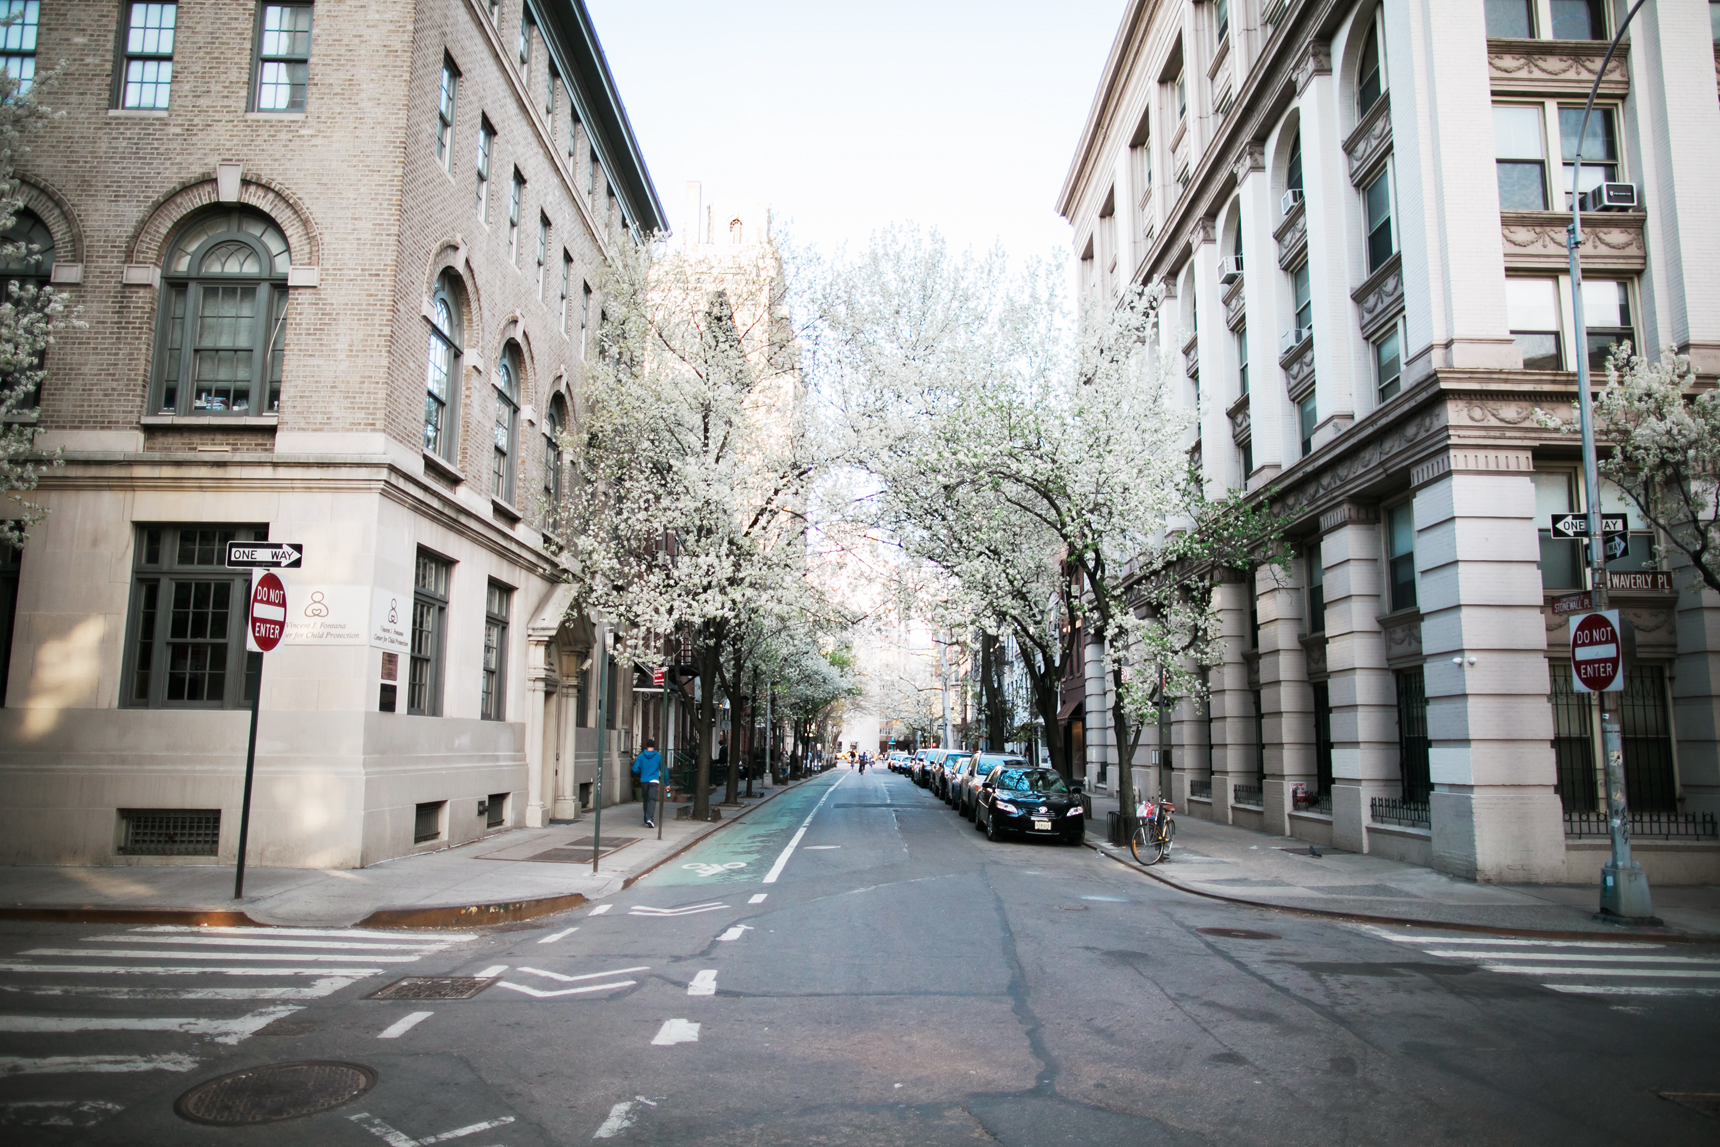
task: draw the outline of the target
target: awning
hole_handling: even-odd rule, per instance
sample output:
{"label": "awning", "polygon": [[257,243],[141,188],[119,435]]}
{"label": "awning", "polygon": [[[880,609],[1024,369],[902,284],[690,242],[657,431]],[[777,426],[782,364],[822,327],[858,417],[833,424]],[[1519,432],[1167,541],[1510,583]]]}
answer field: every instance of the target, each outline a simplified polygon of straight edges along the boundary
{"label": "awning", "polygon": [[1085,700],[1084,696],[1078,694],[1066,702],[1058,712],[1057,719],[1059,723],[1063,722],[1069,719],[1074,710],[1082,706]]}

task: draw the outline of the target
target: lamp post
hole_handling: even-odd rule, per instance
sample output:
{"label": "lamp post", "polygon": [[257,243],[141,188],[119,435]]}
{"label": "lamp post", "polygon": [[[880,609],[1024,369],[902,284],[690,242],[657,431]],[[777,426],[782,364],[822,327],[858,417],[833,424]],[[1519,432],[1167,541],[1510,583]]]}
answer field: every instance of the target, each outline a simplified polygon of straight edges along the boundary
{"label": "lamp post", "polygon": [[[1636,0],[1620,23],[1598,68],[1584,111],[1574,156],[1570,206],[1572,219],[1567,231],[1579,397],[1579,412],[1587,506],[1591,577],[1591,610],[1604,612],[1607,602],[1606,557],[1590,381],[1590,369],[1580,267],[1582,151],[1600,82],[1642,0]],[[1652,901],[1646,875],[1630,854],[1629,825],[1623,764],[1620,704],[1616,693],[1602,692],[1600,698],[1605,780],[1612,856],[1603,869],[1600,897],[1600,916],[1634,921],[1652,918]]]}

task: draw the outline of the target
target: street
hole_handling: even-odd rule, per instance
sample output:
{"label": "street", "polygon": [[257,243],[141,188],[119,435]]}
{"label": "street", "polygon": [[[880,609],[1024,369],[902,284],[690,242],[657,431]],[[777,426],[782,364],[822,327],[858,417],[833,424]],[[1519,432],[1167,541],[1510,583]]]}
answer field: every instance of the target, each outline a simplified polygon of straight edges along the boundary
{"label": "street", "polygon": [[[7,923],[0,932],[0,1135],[12,1144],[289,1144],[514,1147],[609,1140],[653,1144],[1381,1144],[1386,1143],[1713,1144],[1720,1123],[1657,1092],[1720,1092],[1720,1058],[1711,1036],[1720,1007],[1720,949],[1604,940],[1566,943],[1370,926],[1232,906],[1179,893],[1086,848],[1020,839],[993,844],[906,777],[842,770],[818,776],[702,842],[610,901],[524,924],[463,932],[185,928]],[[175,1115],[174,1101],[194,1085],[247,1067],[316,1060],[356,1063],[376,1073],[371,1089],[328,1111],[254,1126],[210,1127]],[[471,999],[369,999],[370,994],[404,976],[481,977]]]}

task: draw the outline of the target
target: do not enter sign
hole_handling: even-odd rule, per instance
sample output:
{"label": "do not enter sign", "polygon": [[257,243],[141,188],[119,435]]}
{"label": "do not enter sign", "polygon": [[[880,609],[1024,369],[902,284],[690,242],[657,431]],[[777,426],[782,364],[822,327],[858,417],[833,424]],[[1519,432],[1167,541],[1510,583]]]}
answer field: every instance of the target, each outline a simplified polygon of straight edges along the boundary
{"label": "do not enter sign", "polygon": [[264,571],[258,574],[252,585],[247,628],[248,648],[253,651],[265,653],[274,650],[281,640],[285,629],[287,595],[284,586],[276,573]]}
{"label": "do not enter sign", "polygon": [[1618,611],[1604,611],[1571,618],[1570,641],[1574,686],[1578,691],[1595,692],[1623,691],[1625,677],[1624,670],[1625,643]]}

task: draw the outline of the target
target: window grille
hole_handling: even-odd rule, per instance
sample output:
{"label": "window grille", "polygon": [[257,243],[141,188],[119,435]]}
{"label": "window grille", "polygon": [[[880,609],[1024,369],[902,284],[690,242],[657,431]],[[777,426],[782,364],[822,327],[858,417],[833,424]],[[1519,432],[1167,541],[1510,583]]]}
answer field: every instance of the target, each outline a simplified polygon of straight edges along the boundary
{"label": "window grille", "polygon": [[1405,803],[1417,803],[1425,807],[1431,789],[1430,774],[1430,745],[1427,726],[1427,708],[1423,671],[1416,669],[1397,672],[1397,708],[1400,742],[1400,774]]}
{"label": "window grille", "polygon": [[221,809],[120,809],[121,830],[120,854],[144,856],[214,856],[218,854]]}
{"label": "window grille", "polygon": [[423,843],[440,839],[443,835],[442,820],[446,801],[417,803],[415,811],[414,844]]}

